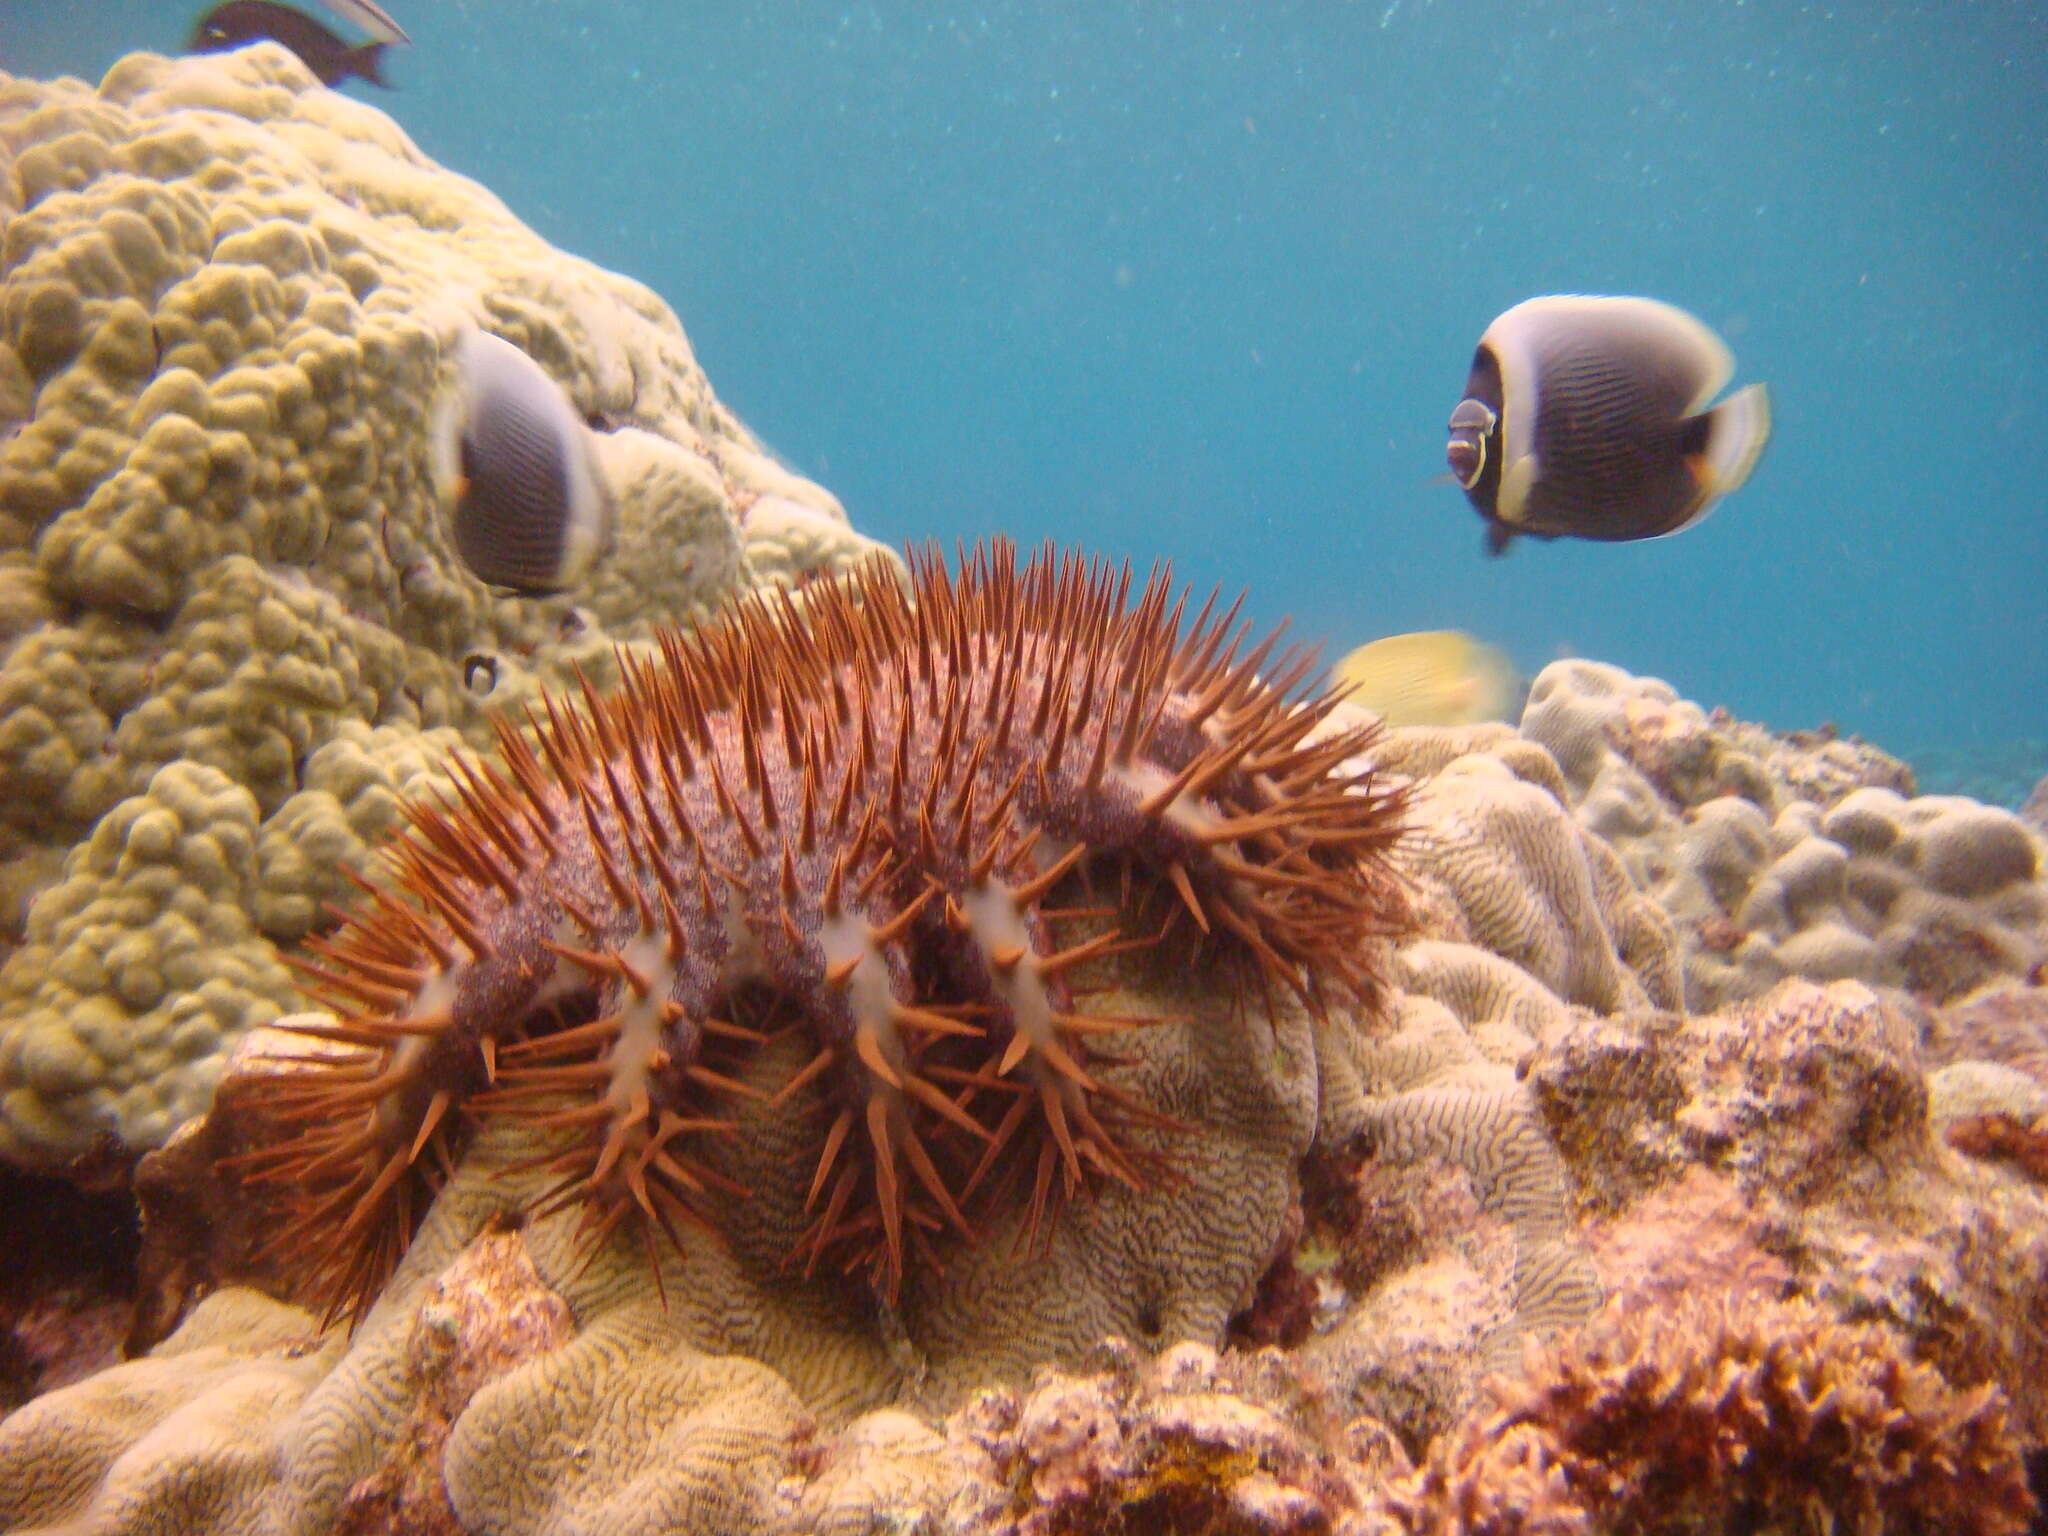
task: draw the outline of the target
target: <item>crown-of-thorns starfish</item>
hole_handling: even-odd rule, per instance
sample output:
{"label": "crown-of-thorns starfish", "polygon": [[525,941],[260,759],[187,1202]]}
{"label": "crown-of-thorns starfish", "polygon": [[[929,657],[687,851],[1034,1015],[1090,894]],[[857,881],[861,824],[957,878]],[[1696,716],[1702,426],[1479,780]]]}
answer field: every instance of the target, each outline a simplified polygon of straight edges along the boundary
{"label": "crown-of-thorns starfish", "polygon": [[[1171,933],[1218,958],[1242,1002],[1248,980],[1309,1005],[1373,991],[1369,939],[1399,926],[1406,908],[1385,856],[1399,833],[1399,797],[1343,766],[1369,739],[1358,729],[1309,741],[1335,698],[1297,696],[1315,656],[1271,637],[1241,653],[1249,625],[1211,599],[1182,633],[1187,598],[1159,568],[1131,604],[1131,570],[1045,548],[1020,570],[1007,541],[967,553],[956,576],[936,550],[911,554],[909,591],[883,566],[794,594],[753,595],[719,625],[662,635],[658,663],[621,653],[622,687],[498,724],[499,765],[457,760],[455,795],[415,805],[359,908],[300,965],[337,1022],[298,1029],[338,1047],[278,1078],[265,1103],[276,1138],[229,1161],[234,1174],[277,1207],[277,1244],[330,1315],[360,1315],[386,1280],[469,1120],[512,1116],[550,1131],[546,1209],[579,1204],[593,1245],[624,1221],[677,1238],[677,1219],[715,1227],[722,1203],[745,1194],[704,1155],[721,1136],[762,1023],[801,1029],[813,1050],[777,1097],[806,1094],[818,1105],[815,1165],[797,1261],[869,1274],[886,1295],[948,1229],[969,1238],[994,1204],[1028,1200],[1027,1233],[1104,1180],[1142,1186],[1149,1162],[1119,1131],[1172,1124],[1111,1081],[1099,1042],[1142,1021],[1086,1011],[1077,966]],[[1122,905],[1057,908],[1048,897],[1113,883]]]}

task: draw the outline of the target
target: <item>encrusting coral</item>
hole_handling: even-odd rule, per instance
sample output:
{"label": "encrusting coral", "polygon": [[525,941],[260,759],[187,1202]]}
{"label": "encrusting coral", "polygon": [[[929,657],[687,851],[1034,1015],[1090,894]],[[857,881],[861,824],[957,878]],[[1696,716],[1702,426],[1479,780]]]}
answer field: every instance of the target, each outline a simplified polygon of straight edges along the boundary
{"label": "encrusting coral", "polygon": [[[389,795],[416,777],[415,737],[440,731],[488,744],[483,704],[513,703],[607,666],[614,641],[705,614],[765,575],[792,582],[875,555],[828,493],[777,466],[714,396],[673,314],[644,287],[551,249],[481,186],[434,165],[379,111],[325,89],[284,49],[269,44],[223,56],[123,59],[97,87],[0,79],[0,812],[0,1159],[60,1168],[106,1139],[130,1161],[204,1104],[236,1037],[294,1004],[293,986],[268,949],[305,936],[341,865],[359,863],[387,829]],[[456,336],[479,325],[515,343],[561,384],[583,419],[619,512],[613,544],[575,592],[535,599],[491,590],[462,565],[431,480],[428,426]],[[221,857],[169,858],[153,845],[123,850],[122,829],[151,828],[178,817],[187,852],[212,839]],[[194,933],[234,946],[235,958],[211,989],[187,984]],[[352,745],[354,800],[338,807],[320,771],[338,741]],[[316,828],[324,870],[310,871],[281,846]],[[118,933],[119,964],[98,958]]]}
{"label": "encrusting coral", "polygon": [[1528,1063],[1528,1078],[1548,1129],[1589,1203],[1612,1212],[1702,1166],[1733,1181],[1773,1254],[1789,1265],[1803,1289],[1855,1316],[1884,1318],[1910,1342],[1916,1355],[1960,1386],[2000,1385],[2019,1431],[2033,1444],[2048,1437],[2048,1195],[2017,1166],[1953,1152],[1934,1135],[1928,1079],[1910,1016],[1862,983],[1789,981],[1741,1008],[1694,1018],[1652,1014],[1580,1021],[1547,1041]]}
{"label": "encrusting coral", "polygon": [[1390,1435],[1367,1421],[1344,1425],[1277,1350],[1225,1355],[1195,1344],[1180,1344],[1147,1362],[1125,1346],[1105,1345],[1081,1372],[1045,1372],[1028,1390],[979,1393],[945,1425],[950,1443],[972,1447],[988,1458],[977,1481],[994,1496],[980,1526],[992,1536],[1130,1536],[1157,1531],[1268,1533],[1272,1536],[1321,1536],[1368,1504],[1375,1482],[1391,1470],[1408,1471],[1408,1459]]}

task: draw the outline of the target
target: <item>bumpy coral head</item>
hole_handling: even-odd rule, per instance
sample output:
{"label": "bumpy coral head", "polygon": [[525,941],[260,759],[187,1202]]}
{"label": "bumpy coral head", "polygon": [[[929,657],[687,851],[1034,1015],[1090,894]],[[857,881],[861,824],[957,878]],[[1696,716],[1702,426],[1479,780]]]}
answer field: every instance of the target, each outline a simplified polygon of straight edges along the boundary
{"label": "bumpy coral head", "polygon": [[[1146,1021],[1091,1008],[1091,965],[1117,949],[1166,943],[1249,1006],[1290,994],[1312,1009],[1372,997],[1374,939],[1402,925],[1406,907],[1386,857],[1401,828],[1399,798],[1352,767],[1366,733],[1319,731],[1335,700],[1299,692],[1315,658],[1272,637],[1245,652],[1248,625],[1210,600],[1190,622],[1163,568],[1132,598],[1131,571],[1046,548],[1023,566],[1003,542],[969,552],[955,573],[936,551],[912,555],[908,592],[884,565],[797,593],[751,596],[721,625],[664,635],[657,663],[621,655],[622,687],[499,724],[500,763],[459,763],[460,794],[417,806],[355,912],[302,963],[313,991],[339,1020],[302,1029],[330,1046],[275,1082],[271,1139],[232,1160],[234,1174],[278,1207],[277,1251],[332,1313],[360,1313],[381,1286],[468,1126],[506,1116],[540,1129],[553,1206],[579,1206],[592,1243],[629,1224],[649,1243],[688,1224],[714,1228],[746,1191],[718,1165],[747,1096],[809,1106],[810,1172],[796,1266],[866,1274],[881,1292],[1006,1212],[1035,1234],[1076,1196],[1170,1176],[1157,1149],[1187,1131],[1116,1084],[1116,1037]],[[763,1089],[750,1061],[794,1032],[804,1046],[792,1075]]]}

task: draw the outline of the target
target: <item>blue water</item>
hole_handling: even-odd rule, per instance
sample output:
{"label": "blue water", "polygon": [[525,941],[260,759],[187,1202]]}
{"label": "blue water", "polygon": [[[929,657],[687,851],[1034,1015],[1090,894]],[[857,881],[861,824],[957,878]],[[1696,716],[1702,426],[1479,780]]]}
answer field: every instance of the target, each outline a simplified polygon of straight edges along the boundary
{"label": "blue water", "polygon": [[[2048,9],[2021,4],[1545,3],[1088,0],[981,5],[388,0],[417,42],[390,61],[395,93],[348,87],[392,112],[429,154],[484,181],[552,241],[647,282],[674,304],[719,392],[793,465],[834,489],[860,527],[883,538],[1056,537],[1254,590],[1255,606],[1341,648],[1395,630],[1458,625],[1503,644],[1530,670],[1565,652],[1606,658],[1783,729],[1832,721],[1902,751],[1995,752],[2048,730]],[[1534,292],[1648,292],[1699,312],[1774,393],[1778,431],[1751,484],[1692,533],[1643,545],[1530,544],[1487,561],[1478,520],[1455,488],[1431,482],[1474,341],[1494,313]],[[0,62],[21,73],[97,75],[124,50],[175,48],[197,9],[144,0],[3,0]]]}

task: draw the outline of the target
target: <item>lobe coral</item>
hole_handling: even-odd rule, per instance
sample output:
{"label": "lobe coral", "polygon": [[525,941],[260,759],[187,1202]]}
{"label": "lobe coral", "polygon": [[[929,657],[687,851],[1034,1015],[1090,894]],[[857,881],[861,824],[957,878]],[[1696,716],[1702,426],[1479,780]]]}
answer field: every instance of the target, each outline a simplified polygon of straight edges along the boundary
{"label": "lobe coral", "polygon": [[[1008,1209],[1028,1243],[1068,1201],[1162,1178],[1179,1124],[1118,1085],[1114,1040],[1150,1020],[1090,1010],[1089,961],[1178,935],[1175,959],[1213,966],[1238,997],[1284,989],[1318,1012],[1335,1000],[1375,1000],[1375,939],[1404,927],[1408,908],[1387,856],[1401,832],[1402,798],[1356,764],[1377,728],[1319,731],[1337,698],[1301,691],[1315,656],[1272,635],[1245,651],[1250,623],[1212,597],[1183,629],[1189,596],[1158,566],[1133,602],[1131,568],[1045,548],[1024,564],[1002,540],[964,552],[955,573],[935,549],[911,554],[909,591],[881,564],[795,592],[751,595],[720,625],[662,635],[658,662],[621,654],[622,687],[498,721],[499,764],[460,760],[456,795],[416,805],[355,910],[300,961],[310,989],[338,1018],[295,1028],[328,1044],[270,1089],[267,1139],[226,1163],[275,1224],[271,1253],[332,1317],[366,1311],[473,1126],[503,1116],[546,1129],[544,1210],[578,1206],[593,1246],[627,1226],[649,1246],[686,1223],[717,1230],[721,1208],[748,1193],[720,1164],[750,1098],[810,1107],[812,1173],[793,1265],[856,1274],[893,1299],[909,1263],[932,1263]],[[748,1080],[762,1043],[800,1031],[804,1064],[777,1084]]]}

